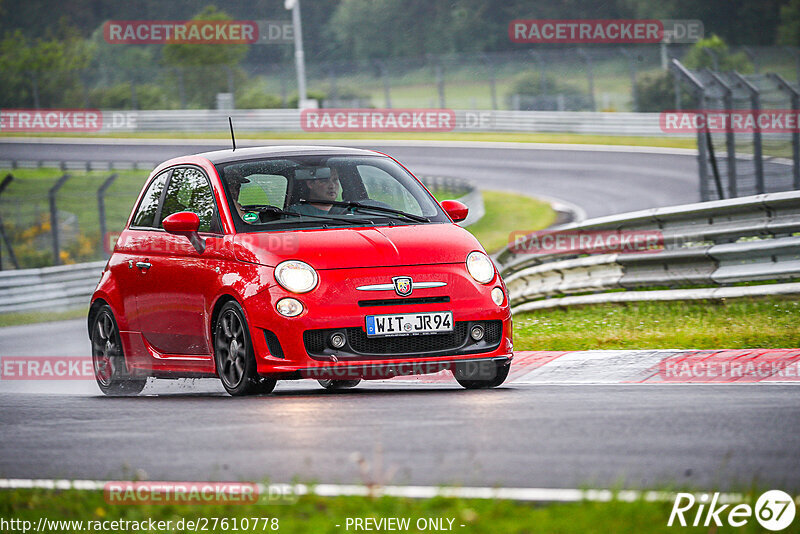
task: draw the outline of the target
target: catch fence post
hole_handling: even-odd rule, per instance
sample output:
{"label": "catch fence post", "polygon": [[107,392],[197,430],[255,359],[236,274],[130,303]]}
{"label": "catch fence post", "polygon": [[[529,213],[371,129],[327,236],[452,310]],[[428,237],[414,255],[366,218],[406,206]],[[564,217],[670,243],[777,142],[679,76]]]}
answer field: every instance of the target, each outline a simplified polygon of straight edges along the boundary
{"label": "catch fence post", "polygon": [[56,199],[56,195],[59,190],[70,177],[70,174],[63,174],[50,189],[48,193],[49,201],[53,251],[54,261],[54,265],[61,265],[60,254],[60,240],[58,223]]}

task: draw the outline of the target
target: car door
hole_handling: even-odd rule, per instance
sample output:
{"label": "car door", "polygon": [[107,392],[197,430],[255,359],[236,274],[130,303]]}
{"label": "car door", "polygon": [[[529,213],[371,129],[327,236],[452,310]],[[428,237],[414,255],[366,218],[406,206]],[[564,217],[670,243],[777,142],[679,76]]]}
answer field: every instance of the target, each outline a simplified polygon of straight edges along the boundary
{"label": "car door", "polygon": [[199,235],[208,243],[220,238],[218,213],[208,178],[200,168],[190,166],[173,169],[157,215],[157,237],[148,241],[147,247],[141,250],[141,260],[146,281],[139,289],[136,296],[140,331],[149,345],[164,357],[194,355],[201,360],[208,359],[212,351],[207,333],[209,329],[207,311],[214,296],[218,277],[216,247],[212,246],[203,251],[197,250],[186,236],[170,234],[163,230],[163,219],[174,213],[188,211],[196,213],[200,220]]}

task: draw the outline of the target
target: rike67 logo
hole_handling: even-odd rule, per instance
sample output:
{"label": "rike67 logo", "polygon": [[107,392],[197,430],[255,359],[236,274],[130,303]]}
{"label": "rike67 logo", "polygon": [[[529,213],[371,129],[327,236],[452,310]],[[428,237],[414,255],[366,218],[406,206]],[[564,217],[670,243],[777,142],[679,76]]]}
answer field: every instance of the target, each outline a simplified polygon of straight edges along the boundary
{"label": "rike67 logo", "polygon": [[690,493],[677,493],[668,521],[667,526],[721,527],[727,524],[733,527],[741,527],[745,525],[754,517],[763,528],[772,531],[782,531],[791,525],[795,517],[796,509],[794,499],[788,494],[779,490],[771,490],[762,494],[756,502],[754,507],[748,504],[723,503],[726,499],[721,498],[720,493],[702,494],[699,498]]}

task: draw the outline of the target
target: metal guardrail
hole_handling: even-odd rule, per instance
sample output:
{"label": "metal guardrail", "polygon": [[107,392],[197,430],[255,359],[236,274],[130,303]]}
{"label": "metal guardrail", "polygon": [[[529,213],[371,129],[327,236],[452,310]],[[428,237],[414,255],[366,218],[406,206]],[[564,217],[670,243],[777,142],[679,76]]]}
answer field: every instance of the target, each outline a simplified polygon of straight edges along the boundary
{"label": "metal guardrail", "polygon": [[[472,132],[513,132],[532,133],[543,132],[623,135],[692,137],[692,134],[665,134],[660,126],[659,113],[539,111],[487,110],[455,110],[455,131]],[[227,132],[229,115],[233,120],[236,131],[279,131],[298,132],[303,131],[300,118],[301,111],[297,109],[247,109],[243,110],[151,110],[129,111],[103,111],[103,133],[168,131],[207,132]],[[108,127],[120,123],[121,127]],[[365,114],[371,110],[364,109]]]}
{"label": "metal guardrail", "polygon": [[105,263],[102,261],[89,263],[0,272],[0,312],[22,312],[43,309],[54,311],[66,309],[88,304],[88,299],[96,286]]}
{"label": "metal guardrail", "polygon": [[[800,192],[793,191],[648,210],[593,219],[548,230],[555,236],[569,232],[611,232],[656,231],[663,236],[663,249],[647,252],[589,254],[573,251],[525,253],[525,245],[542,236],[532,235],[518,242],[517,249],[506,247],[496,257],[496,262],[507,285],[513,312],[581,304],[651,300],[713,299],[772,294],[800,294],[800,221]],[[733,284],[771,282],[758,285]]]}

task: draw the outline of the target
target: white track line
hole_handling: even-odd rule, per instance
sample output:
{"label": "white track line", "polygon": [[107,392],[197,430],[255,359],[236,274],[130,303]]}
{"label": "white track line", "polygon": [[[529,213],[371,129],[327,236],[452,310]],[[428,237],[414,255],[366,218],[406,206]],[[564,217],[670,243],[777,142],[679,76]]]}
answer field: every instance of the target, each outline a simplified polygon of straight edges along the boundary
{"label": "white track line", "polygon": [[[329,484],[306,485],[302,484],[257,484],[261,495],[315,495],[323,497],[356,496],[387,496],[420,499],[427,499],[437,497],[472,499],[496,499],[533,502],[608,502],[614,500],[629,502],[644,500],[650,502],[674,502],[676,492],[654,491],[590,489],[474,487],[398,486],[376,486]],[[107,481],[91,480],[39,479],[0,479],[0,489],[38,489],[92,491],[102,491]],[[722,503],[744,502],[746,496],[736,493],[721,493],[718,500]],[[708,493],[699,492],[695,494],[698,498]]]}

